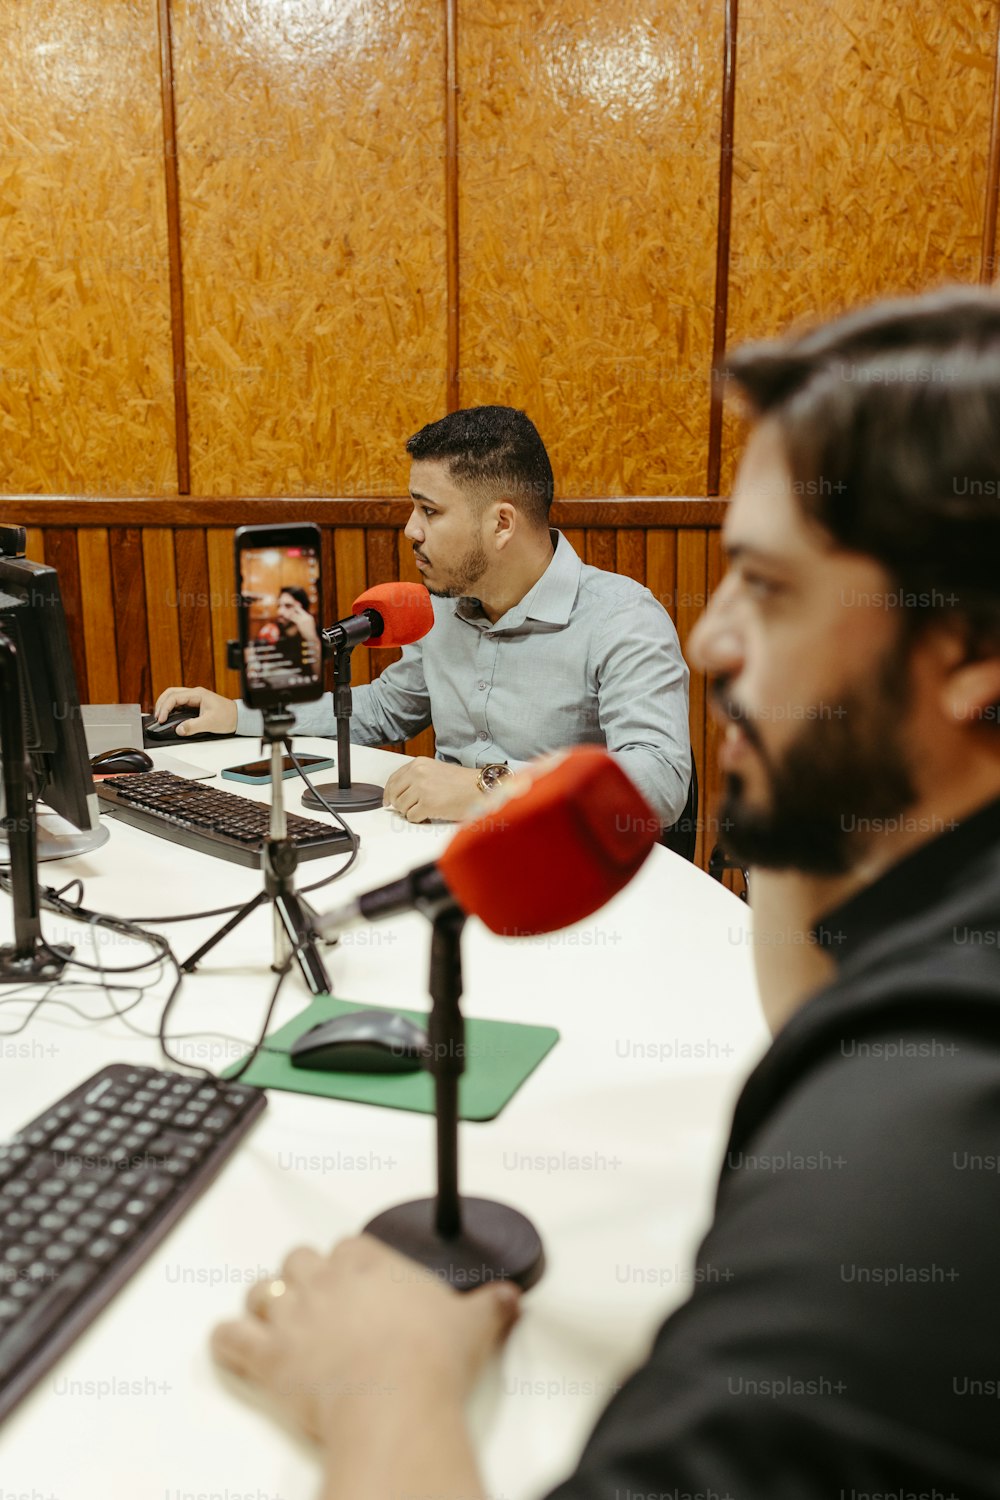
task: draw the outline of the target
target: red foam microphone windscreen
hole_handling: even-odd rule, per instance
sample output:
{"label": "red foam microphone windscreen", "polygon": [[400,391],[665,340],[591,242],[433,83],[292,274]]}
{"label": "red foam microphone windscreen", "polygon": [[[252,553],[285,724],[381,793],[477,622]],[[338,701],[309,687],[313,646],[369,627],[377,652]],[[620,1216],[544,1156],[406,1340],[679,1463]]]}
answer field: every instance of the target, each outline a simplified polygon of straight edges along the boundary
{"label": "red foam microphone windscreen", "polygon": [[661,833],[660,822],[631,780],[605,749],[579,746],[523,793],[498,806],[495,812],[460,829],[438,859],[438,868],[463,911],[479,916],[494,933],[511,936],[547,933],[580,921],[601,907],[633,878]]}
{"label": "red foam microphone windscreen", "polygon": [[410,644],[420,639],[429,632],[434,622],[433,606],[428,591],[420,584],[400,581],[372,586],[361,594],[352,605],[352,613],[359,614],[369,608],[377,610],[385,623],[382,634],[370,636],[365,645],[371,647],[392,647]]}

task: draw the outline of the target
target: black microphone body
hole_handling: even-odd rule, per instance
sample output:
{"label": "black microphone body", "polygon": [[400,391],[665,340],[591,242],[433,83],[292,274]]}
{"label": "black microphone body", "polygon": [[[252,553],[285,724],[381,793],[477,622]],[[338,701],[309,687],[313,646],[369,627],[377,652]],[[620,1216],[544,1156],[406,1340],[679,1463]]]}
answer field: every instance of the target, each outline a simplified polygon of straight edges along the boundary
{"label": "black microphone body", "polygon": [[365,893],[351,902],[315,920],[314,931],[320,935],[331,935],[360,920],[372,922],[417,909],[432,920],[440,912],[451,905],[458,910],[458,905],[437,864],[429,863],[414,869],[392,882]]}
{"label": "black microphone body", "polygon": [[385,630],[385,622],[379,611],[373,608],[366,608],[363,612],[349,616],[321,632],[321,638],[328,647],[338,650],[362,644],[372,636],[381,636]]}

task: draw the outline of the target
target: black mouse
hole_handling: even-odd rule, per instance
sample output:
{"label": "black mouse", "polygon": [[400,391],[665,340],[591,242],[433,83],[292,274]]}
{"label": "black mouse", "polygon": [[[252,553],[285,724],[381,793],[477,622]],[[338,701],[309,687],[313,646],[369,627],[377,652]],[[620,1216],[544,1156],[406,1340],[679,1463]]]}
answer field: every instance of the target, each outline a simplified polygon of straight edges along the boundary
{"label": "black mouse", "polygon": [[416,1071],[425,1065],[428,1042],[426,1031],[402,1015],[381,1009],[372,1009],[352,1012],[317,1024],[296,1039],[288,1053],[293,1067],[322,1071],[382,1073],[399,1073]]}
{"label": "black mouse", "polygon": [[90,763],[92,771],[101,775],[125,774],[151,771],[153,767],[153,760],[143,749],[126,747],[103,751],[92,758]]}
{"label": "black mouse", "polygon": [[176,707],[169,712],[165,720],[160,724],[153,715],[143,717],[143,736],[146,744],[153,745],[175,742],[185,743],[218,738],[229,738],[230,736],[211,733],[201,733],[180,737],[176,734],[178,725],[199,716],[200,710],[191,704]]}

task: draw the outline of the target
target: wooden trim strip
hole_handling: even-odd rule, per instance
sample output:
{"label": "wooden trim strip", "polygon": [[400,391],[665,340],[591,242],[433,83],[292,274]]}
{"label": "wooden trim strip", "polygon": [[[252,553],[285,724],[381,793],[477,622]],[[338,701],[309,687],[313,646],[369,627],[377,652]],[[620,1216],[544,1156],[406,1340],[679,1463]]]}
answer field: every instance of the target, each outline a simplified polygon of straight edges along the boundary
{"label": "wooden trim strip", "polygon": [[458,132],[457,30],[458,22],[457,10],[458,0],[445,0],[445,119],[446,147],[445,170],[446,291],[447,301],[446,400],[448,412],[460,407],[460,298],[459,181]]}
{"label": "wooden trim strip", "polygon": [[[332,526],[403,526],[411,513],[411,501],[401,498],[342,499],[332,498],[188,498],[166,497],[151,499],[21,495],[0,497],[0,520],[32,527],[78,526],[83,527],[222,527],[253,523],[278,524],[293,520]],[[572,527],[625,529],[630,527],[701,528],[722,525],[728,502],[712,497],[573,498],[554,502],[552,523],[561,528]]]}
{"label": "wooden trim strip", "polygon": [[164,146],[164,173],[170,294],[176,453],[178,494],[187,495],[191,489],[186,367],[181,225],[170,4],[170,0],[158,0],[162,113]]}
{"label": "wooden trim strip", "polygon": [[[719,365],[726,351],[731,232],[737,48],[738,0],[726,0],[725,15],[723,80],[721,121],[715,297],[712,360],[713,370]],[[709,442],[706,489],[710,496],[718,495],[720,486],[723,420],[723,393],[721,385],[713,380],[710,393]]]}
{"label": "wooden trim strip", "polygon": [[1000,17],[998,17],[995,50],[993,93],[988,166],[979,275],[979,283],[988,285],[995,279],[996,259],[996,241],[998,210],[998,193],[1000,189]]}

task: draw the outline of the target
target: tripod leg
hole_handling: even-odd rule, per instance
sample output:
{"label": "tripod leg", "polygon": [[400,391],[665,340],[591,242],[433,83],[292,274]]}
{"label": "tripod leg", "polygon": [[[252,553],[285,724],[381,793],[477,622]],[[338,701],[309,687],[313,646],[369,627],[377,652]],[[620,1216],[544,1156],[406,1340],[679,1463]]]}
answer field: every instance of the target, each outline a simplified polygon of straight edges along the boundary
{"label": "tripod leg", "polygon": [[238,925],[268,897],[266,891],[262,891],[245,905],[222,927],[214,934],[193,954],[180,965],[183,972],[192,972],[205,954]]}
{"label": "tripod leg", "polygon": [[308,908],[293,891],[283,891],[274,896],[274,908],[289,943],[296,953],[297,961],[307,985],[313,994],[332,993],[330,981],[312,933],[310,923],[305,913]]}

